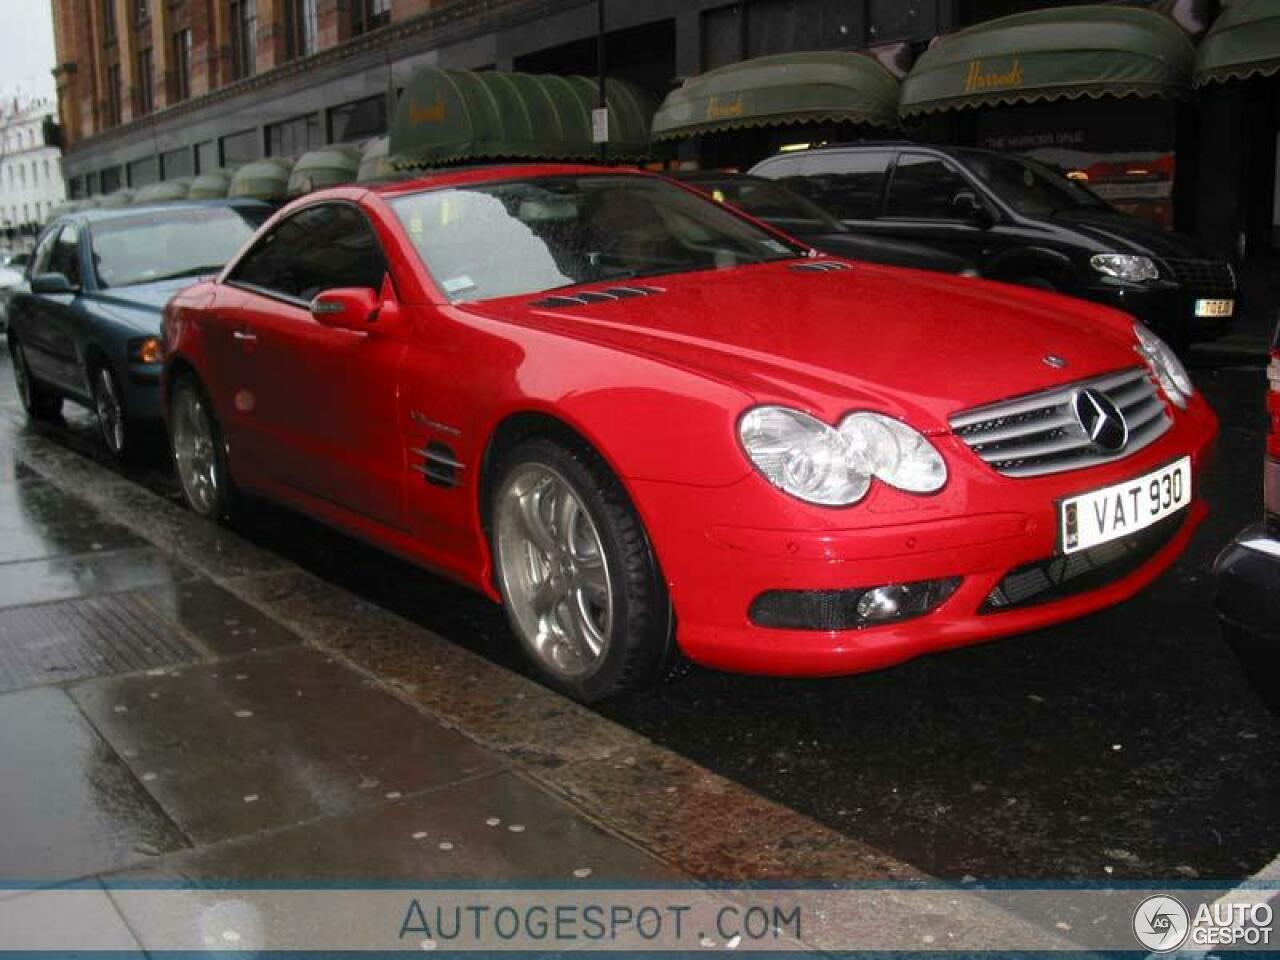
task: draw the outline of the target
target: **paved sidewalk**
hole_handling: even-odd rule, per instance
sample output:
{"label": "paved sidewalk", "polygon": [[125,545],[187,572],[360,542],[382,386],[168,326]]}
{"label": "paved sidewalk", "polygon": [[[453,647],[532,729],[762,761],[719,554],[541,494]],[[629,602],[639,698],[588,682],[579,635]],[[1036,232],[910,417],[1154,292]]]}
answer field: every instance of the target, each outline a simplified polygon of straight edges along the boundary
{"label": "paved sidewalk", "polygon": [[[66,448],[14,411],[7,363],[0,363],[0,831],[0,931],[38,895],[15,889],[87,882],[85,910],[131,943],[130,899],[117,888],[137,884],[528,884],[566,888],[776,880],[827,884],[927,879],[919,871],[714,774],[500,666],[495,665],[288,563]],[[929,921],[952,936],[1015,930],[1054,944],[1055,935],[981,903],[948,901]]]}

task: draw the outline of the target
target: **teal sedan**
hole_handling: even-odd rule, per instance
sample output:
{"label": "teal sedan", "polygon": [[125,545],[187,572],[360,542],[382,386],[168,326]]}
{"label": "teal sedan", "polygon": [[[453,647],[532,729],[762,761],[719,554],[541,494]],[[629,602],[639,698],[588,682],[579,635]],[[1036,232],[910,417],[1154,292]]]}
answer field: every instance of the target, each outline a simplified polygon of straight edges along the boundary
{"label": "teal sedan", "polygon": [[138,427],[160,419],[160,327],[163,308],[172,295],[204,276],[217,273],[273,211],[270,206],[255,201],[229,200],[167,204],[123,209],[82,211],[59,218],[44,229],[22,280],[10,297],[7,339],[20,396],[28,415],[37,419],[58,417],[65,399],[86,406],[96,414],[104,442],[112,454],[122,458],[135,446]]}

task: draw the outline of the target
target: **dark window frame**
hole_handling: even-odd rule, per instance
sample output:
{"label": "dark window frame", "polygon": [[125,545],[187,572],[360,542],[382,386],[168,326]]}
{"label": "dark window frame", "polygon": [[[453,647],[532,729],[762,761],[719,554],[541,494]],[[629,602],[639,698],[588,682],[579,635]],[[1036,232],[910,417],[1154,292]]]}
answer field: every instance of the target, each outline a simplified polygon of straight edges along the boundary
{"label": "dark window frame", "polygon": [[292,60],[310,56],[316,52],[319,27],[317,0],[282,0],[285,37],[285,59]]}
{"label": "dark window frame", "polygon": [[192,33],[189,26],[176,31],[172,35],[173,57],[173,76],[172,93],[174,102],[185,101],[191,97],[192,72]]}
{"label": "dark window frame", "polygon": [[943,155],[917,150],[899,150],[887,172],[883,183],[879,219],[911,223],[928,223],[967,224],[971,221],[963,215],[945,216],[930,215],[926,216],[894,214],[891,210],[894,185],[904,161],[927,161],[937,163],[961,183],[963,188],[974,192],[978,198],[985,197],[986,191],[974,183],[969,174],[957,163]]}
{"label": "dark window frame", "polygon": [[381,28],[390,24],[391,20],[391,0],[351,0],[350,13],[351,18],[350,25],[351,36],[359,36]]}
{"label": "dark window frame", "polygon": [[116,17],[115,0],[102,0],[103,26],[103,41],[105,45],[111,45],[117,42],[118,32]]}
{"label": "dark window frame", "polygon": [[240,80],[252,77],[256,72],[258,25],[257,0],[230,0],[230,24],[233,80]]}
{"label": "dark window frame", "polygon": [[152,47],[148,46],[139,50],[136,56],[138,79],[138,111],[140,115],[146,115],[155,111],[154,56]]}

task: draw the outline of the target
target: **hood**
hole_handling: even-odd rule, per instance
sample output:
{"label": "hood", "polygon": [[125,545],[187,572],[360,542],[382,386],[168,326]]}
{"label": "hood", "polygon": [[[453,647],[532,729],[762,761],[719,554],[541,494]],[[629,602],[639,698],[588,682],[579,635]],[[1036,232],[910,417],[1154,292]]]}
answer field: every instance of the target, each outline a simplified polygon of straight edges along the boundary
{"label": "hood", "polygon": [[164,307],[176,293],[200,281],[199,277],[183,277],[146,284],[138,284],[99,291],[86,295],[85,299],[114,319],[132,326],[142,332],[158,333]]}
{"label": "hood", "polygon": [[[933,433],[948,430],[948,415],[964,409],[1060,385],[1138,364],[1130,319],[1117,311],[1069,298],[986,281],[840,261],[793,260],[728,270],[681,274],[630,281],[656,291],[648,295],[579,305],[538,306],[548,293],[466,305],[467,312],[537,328],[657,359],[737,387],[761,402],[789,402],[832,420],[855,408],[882,410]],[[608,284],[594,284],[551,294],[567,296],[590,289],[608,290]],[[847,268],[820,273],[806,268],[838,261]],[[1067,361],[1065,369],[1051,368],[1045,359],[1050,353]]]}
{"label": "hood", "polygon": [[1056,223],[1073,228],[1087,237],[1100,243],[1110,251],[1182,259],[1215,259],[1195,241],[1181,234],[1168,231],[1117,211],[1081,209],[1060,212],[1052,218]]}
{"label": "hood", "polygon": [[830,255],[881,264],[954,273],[974,269],[974,264],[963,258],[927,245],[902,240],[868,236],[849,231],[837,233],[796,234],[804,243]]}

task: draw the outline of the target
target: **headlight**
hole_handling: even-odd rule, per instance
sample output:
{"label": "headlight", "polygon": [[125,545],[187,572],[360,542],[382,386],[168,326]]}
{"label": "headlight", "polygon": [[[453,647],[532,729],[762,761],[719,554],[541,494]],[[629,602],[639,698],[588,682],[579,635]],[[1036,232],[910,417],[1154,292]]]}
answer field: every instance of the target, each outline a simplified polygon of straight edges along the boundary
{"label": "headlight", "polygon": [[1143,256],[1120,254],[1097,254],[1091,258],[1090,263],[1094,270],[1108,276],[1131,282],[1141,282],[1158,279],[1160,274],[1156,264],[1150,258]]}
{"label": "headlight", "polygon": [[1179,408],[1185,408],[1196,389],[1184,366],[1171,348],[1142,323],[1134,323],[1134,330],[1138,343],[1137,350],[1156,377],[1167,397]]}
{"label": "headlight", "polygon": [[851,414],[842,421],[838,429],[800,411],[778,406],[763,406],[746,412],[739,424],[739,439],[750,460],[771,483],[790,495],[807,502],[829,506],[848,506],[864,498],[874,477],[906,492],[927,493],[941,489],[948,476],[943,458],[924,436],[901,422],[879,414],[862,412]]}

